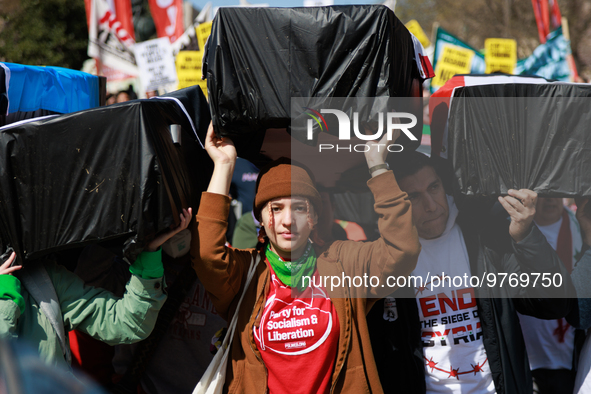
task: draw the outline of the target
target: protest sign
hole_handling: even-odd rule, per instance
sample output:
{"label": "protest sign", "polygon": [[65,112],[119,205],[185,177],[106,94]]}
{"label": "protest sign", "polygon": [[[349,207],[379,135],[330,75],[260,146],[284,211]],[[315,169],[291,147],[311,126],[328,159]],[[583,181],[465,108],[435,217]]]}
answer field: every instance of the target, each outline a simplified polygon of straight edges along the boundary
{"label": "protest sign", "polygon": [[146,91],[155,90],[165,86],[176,82],[177,78],[174,63],[174,59],[170,42],[166,36],[158,39],[151,40],[136,44],[134,48],[136,59],[140,72],[140,79]]}
{"label": "protest sign", "polygon": [[431,85],[439,87],[443,85],[456,74],[466,74],[470,73],[472,60],[474,56],[474,52],[468,49],[446,43],[443,47],[442,53],[436,66],[435,71],[435,76],[432,80]]}
{"label": "protest sign", "polygon": [[134,54],[132,49],[135,42],[131,32],[129,32],[124,28],[122,23],[116,16],[106,0],[91,0],[88,8],[89,14],[89,31],[88,56],[99,60],[102,64],[130,75],[137,75],[138,71],[135,61]]}
{"label": "protest sign", "polygon": [[529,57],[516,61],[513,69],[493,67],[487,70],[485,56],[457,38],[440,28],[437,30],[433,63],[436,75],[431,82],[431,91],[434,92],[442,86],[454,74],[460,74],[457,69],[444,65],[440,66],[439,62],[443,57],[445,48],[451,45],[471,51],[473,55],[469,71],[462,72],[462,74],[481,74],[498,71],[516,75],[533,75],[563,81],[568,81],[572,79],[573,73],[567,60],[571,56],[570,42],[563,33],[563,28],[559,27],[548,35],[544,44],[538,46]]}
{"label": "protest sign", "polygon": [[158,37],[168,37],[171,43],[175,42],[184,32],[183,23],[183,13],[182,0],[149,0],[149,5],[156,29]]}
{"label": "protest sign", "polygon": [[189,86],[198,85],[200,86],[206,97],[207,97],[207,85],[206,81],[202,79],[202,62],[205,45],[210,34],[211,34],[212,22],[210,21],[195,26],[194,29],[196,36],[197,45],[200,50],[194,51],[187,50],[178,52],[175,60],[176,64],[177,77],[179,82],[178,89],[181,89]]}
{"label": "protest sign", "polygon": [[414,19],[406,23],[406,27],[419,41],[424,48],[430,47],[431,43],[424,31],[420,25],[417,20]]}
{"label": "protest sign", "polygon": [[201,79],[202,73],[202,51],[180,51],[176,58],[176,70],[179,83],[177,88],[180,89],[195,85],[199,85],[207,98],[207,86],[206,81]]}
{"label": "protest sign", "polygon": [[[431,91],[433,92],[442,86],[455,74],[484,74],[485,70],[485,63],[483,54],[441,28],[437,28],[433,60],[433,64],[436,76],[431,81]],[[451,64],[444,61],[443,65],[438,64],[443,59],[445,54],[447,59],[453,60]]]}
{"label": "protest sign", "polygon": [[199,24],[199,25],[195,27],[196,35],[197,35],[197,39],[200,51],[203,51],[205,47],[206,42],[208,38],[211,33],[212,24],[212,20],[208,22]]}
{"label": "protest sign", "polygon": [[500,72],[509,74],[513,74],[517,59],[516,47],[517,45],[515,40],[510,39],[489,38],[485,40],[485,53],[486,73]]}

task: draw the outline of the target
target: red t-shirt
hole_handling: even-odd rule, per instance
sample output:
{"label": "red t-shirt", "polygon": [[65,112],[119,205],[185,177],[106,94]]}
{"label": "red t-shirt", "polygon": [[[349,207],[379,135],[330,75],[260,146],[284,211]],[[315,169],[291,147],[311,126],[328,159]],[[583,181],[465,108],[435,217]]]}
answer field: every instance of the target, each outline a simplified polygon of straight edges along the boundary
{"label": "red t-shirt", "polygon": [[292,288],[283,284],[276,276],[270,264],[267,262],[271,271],[271,282],[270,289],[259,327],[253,327],[255,340],[268,372],[268,386],[270,394],[306,394],[329,393],[331,378],[334,368],[339,335],[339,325],[337,313],[325,289],[309,287],[297,298],[292,298]]}

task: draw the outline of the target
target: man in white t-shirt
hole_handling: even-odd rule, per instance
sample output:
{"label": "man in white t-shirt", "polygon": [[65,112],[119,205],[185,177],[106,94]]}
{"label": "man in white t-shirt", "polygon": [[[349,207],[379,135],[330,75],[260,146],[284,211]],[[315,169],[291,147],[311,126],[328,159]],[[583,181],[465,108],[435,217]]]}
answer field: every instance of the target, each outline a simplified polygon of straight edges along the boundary
{"label": "man in white t-shirt", "polygon": [[[575,343],[575,330],[564,318],[553,320],[543,320],[519,314],[534,382],[534,392],[539,394],[570,393],[574,390],[575,372],[573,368],[573,358]],[[549,243],[561,259],[569,273],[580,257],[583,243],[579,224],[576,219],[574,214],[563,205],[562,198],[539,198],[536,207],[534,221]]]}
{"label": "man in white t-shirt", "polygon": [[[466,204],[463,210],[458,209],[453,197],[447,195],[433,160],[417,152],[397,156],[393,167],[401,189],[407,193],[412,204],[413,220],[418,232],[422,248],[413,276],[422,279],[422,284],[401,289],[374,307],[368,318],[373,350],[384,392],[425,393],[532,393],[531,375],[516,311],[542,318],[560,318],[572,308],[573,287],[568,273],[538,228],[533,224],[537,195],[531,190],[509,190],[509,195],[497,199],[511,218],[492,216],[481,204],[474,208]],[[530,276],[535,272],[557,273],[563,278],[562,283],[550,293],[539,288],[503,285],[485,285],[480,288],[471,280],[464,279],[474,277],[500,280],[512,274]]]}

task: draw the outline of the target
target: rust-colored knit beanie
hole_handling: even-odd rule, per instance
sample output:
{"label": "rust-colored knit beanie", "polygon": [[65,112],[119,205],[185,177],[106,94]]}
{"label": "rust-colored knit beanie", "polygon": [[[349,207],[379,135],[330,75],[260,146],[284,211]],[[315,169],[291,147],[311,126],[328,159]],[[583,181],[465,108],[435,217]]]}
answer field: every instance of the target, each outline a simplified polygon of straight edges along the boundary
{"label": "rust-colored knit beanie", "polygon": [[314,207],[319,216],[322,209],[322,203],[320,195],[316,189],[313,180],[305,169],[296,165],[292,165],[290,159],[286,158],[281,158],[273,162],[259,173],[256,185],[256,194],[254,204],[254,213],[257,220],[261,221],[261,211],[268,201],[278,198],[297,196],[307,198]]}

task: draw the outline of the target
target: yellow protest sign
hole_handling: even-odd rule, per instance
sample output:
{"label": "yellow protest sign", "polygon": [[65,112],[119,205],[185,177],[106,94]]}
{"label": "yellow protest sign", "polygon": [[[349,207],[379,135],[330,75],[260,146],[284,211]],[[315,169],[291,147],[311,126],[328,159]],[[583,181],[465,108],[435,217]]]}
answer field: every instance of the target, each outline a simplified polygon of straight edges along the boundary
{"label": "yellow protest sign", "polygon": [[176,61],[176,65],[177,77],[179,82],[178,89],[180,89],[198,84],[207,98],[207,90],[206,81],[201,79],[202,75],[202,63],[203,51],[181,51],[177,54]]}
{"label": "yellow protest sign", "polygon": [[405,25],[408,30],[416,37],[424,48],[426,48],[430,46],[431,45],[430,41],[418,22],[418,21],[414,19],[410,21]]}
{"label": "yellow protest sign", "polygon": [[436,75],[432,80],[431,83],[433,87],[438,88],[442,86],[456,74],[470,74],[472,60],[474,56],[474,51],[454,45],[448,44],[444,44],[441,56],[437,59],[436,67],[434,71]]}
{"label": "yellow protest sign", "polygon": [[486,73],[501,72],[512,74],[516,65],[517,60],[516,47],[516,41],[512,39],[489,38],[485,40],[485,53]]}
{"label": "yellow protest sign", "polygon": [[210,22],[202,23],[195,27],[197,39],[199,47],[200,50],[204,50],[207,39],[211,33],[212,24],[211,20]]}

